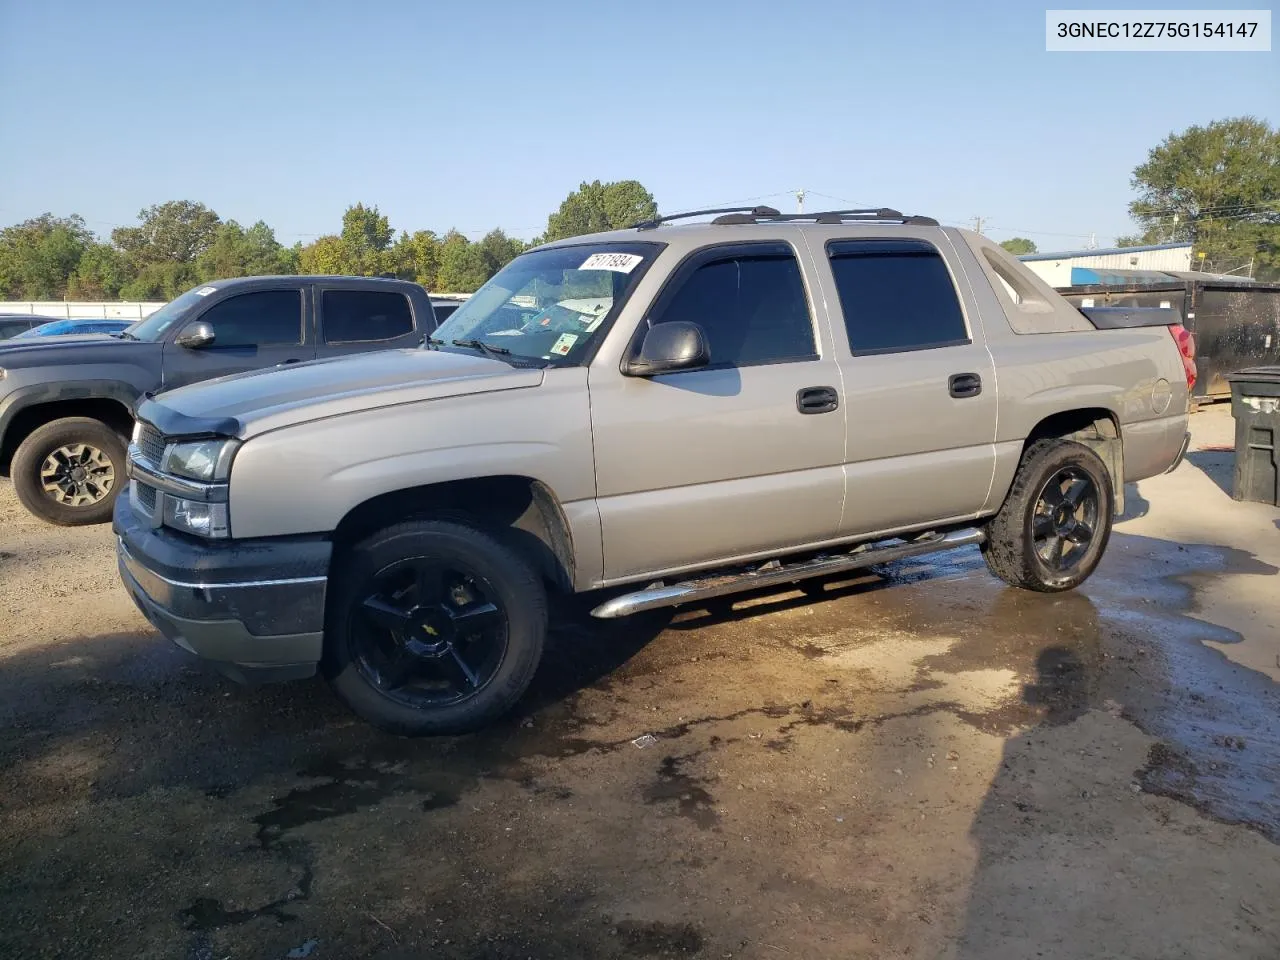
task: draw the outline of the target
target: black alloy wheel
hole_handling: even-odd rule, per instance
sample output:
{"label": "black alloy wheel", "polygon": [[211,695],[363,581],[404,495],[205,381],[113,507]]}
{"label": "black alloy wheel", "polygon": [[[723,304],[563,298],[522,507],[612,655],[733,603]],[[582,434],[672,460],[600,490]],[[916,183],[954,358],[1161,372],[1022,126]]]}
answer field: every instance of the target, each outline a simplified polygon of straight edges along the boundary
{"label": "black alloy wheel", "polygon": [[361,603],[352,609],[350,629],[357,668],[370,684],[386,696],[415,709],[442,707],[472,698],[490,682],[500,666],[507,649],[508,619],[495,590],[477,573],[456,562],[443,563],[428,557],[412,557],[390,564],[374,576]]}
{"label": "black alloy wheel", "polygon": [[1088,552],[1096,531],[1099,512],[1098,490],[1091,478],[1079,467],[1071,466],[1062,469],[1052,475],[1041,490],[1037,499],[1032,520],[1032,537],[1038,557],[1050,568],[1063,574],[1069,574],[1073,568]]}

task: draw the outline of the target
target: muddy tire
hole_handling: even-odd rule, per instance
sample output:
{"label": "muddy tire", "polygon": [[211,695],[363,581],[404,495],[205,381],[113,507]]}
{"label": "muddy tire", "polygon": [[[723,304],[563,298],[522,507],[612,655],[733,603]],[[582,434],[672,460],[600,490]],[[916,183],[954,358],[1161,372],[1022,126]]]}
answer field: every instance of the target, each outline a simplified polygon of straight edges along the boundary
{"label": "muddy tire", "polygon": [[526,691],[541,658],[547,626],[547,598],[541,579],[520,555],[482,530],[452,521],[425,520],[401,523],[377,532],[351,549],[335,564],[326,616],[325,654],[321,669],[340,698],[359,716],[387,732],[408,736],[455,734],[480,729],[505,714]]}
{"label": "muddy tire", "polygon": [[1092,574],[1105,550],[1112,527],[1114,500],[1111,477],[1103,461],[1088,447],[1072,441],[1053,439],[1035,442],[1026,450],[1005,503],[988,524],[982,551],[990,572],[1012,585],[1039,592],[1059,592],[1076,588]]}
{"label": "muddy tire", "polygon": [[110,521],[116,498],[126,486],[126,441],[109,426],[98,420],[85,417],[69,417],[51,421],[36,429],[21,442],[13,456],[10,473],[18,499],[29,512],[50,523],[65,526],[96,524]]}

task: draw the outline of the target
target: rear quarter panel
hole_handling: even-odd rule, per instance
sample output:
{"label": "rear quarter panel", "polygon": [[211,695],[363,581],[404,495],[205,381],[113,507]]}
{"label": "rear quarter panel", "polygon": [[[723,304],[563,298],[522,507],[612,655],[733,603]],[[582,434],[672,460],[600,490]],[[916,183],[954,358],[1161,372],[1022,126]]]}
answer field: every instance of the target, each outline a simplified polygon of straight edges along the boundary
{"label": "rear quarter panel", "polygon": [[[973,291],[985,320],[984,329],[996,372],[998,395],[995,478],[986,509],[997,509],[1013,480],[1025,440],[1040,422],[1055,414],[1088,408],[1106,410],[1118,423],[1123,444],[1123,481],[1130,482],[1158,474],[1174,463],[1186,430],[1189,396],[1180,356],[1167,326],[1109,330],[1083,329],[1080,313],[1037,278],[1032,278],[1051,311],[1044,314],[1046,328],[1060,332],[1016,333],[1007,316],[1019,309],[998,278],[973,252],[988,240],[965,233],[955,238],[957,250],[971,277]],[[1024,326],[1035,322],[1035,314],[1023,315]]]}

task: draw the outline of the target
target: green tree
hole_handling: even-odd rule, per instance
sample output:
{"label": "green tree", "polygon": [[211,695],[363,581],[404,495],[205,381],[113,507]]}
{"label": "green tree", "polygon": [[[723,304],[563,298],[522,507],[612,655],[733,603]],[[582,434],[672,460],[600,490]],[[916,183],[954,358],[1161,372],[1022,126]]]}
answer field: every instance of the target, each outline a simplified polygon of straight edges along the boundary
{"label": "green tree", "polygon": [[348,251],[341,238],[336,235],[324,235],[300,249],[298,255],[299,271],[304,274],[315,275],[350,275],[358,273],[357,267],[349,258]]}
{"label": "green tree", "polygon": [[94,242],[86,248],[69,280],[66,294],[68,299],[90,301],[119,299],[121,289],[131,278],[124,256],[111,244]]}
{"label": "green tree", "polygon": [[1204,254],[1210,269],[1227,269],[1254,261],[1259,276],[1280,275],[1280,133],[1264,121],[1251,117],[1236,117],[1192,127],[1171,135],[1151,150],[1145,162],[1135,168],[1131,182],[1138,196],[1129,206],[1130,215],[1143,227],[1142,242],[1192,241],[1197,254]]}
{"label": "green tree", "polygon": [[350,259],[356,266],[356,273],[370,276],[390,271],[394,266],[389,251],[394,233],[387,217],[381,215],[376,206],[366,207],[360,202],[345,210],[340,237]]}
{"label": "green tree", "polygon": [[140,225],[136,227],[120,227],[112,231],[112,240],[140,270],[145,266],[169,263],[192,264],[209,249],[216,237],[221,221],[217,214],[202,204],[189,201],[170,201],[143,209],[139,214]]}
{"label": "green tree", "polygon": [[232,219],[219,226],[212,243],[198,260],[200,278],[205,281],[232,277],[287,274],[296,271],[296,262],[291,250],[282,246],[276,239],[273,231],[264,221],[259,221],[246,230]]}
{"label": "green tree", "polygon": [[85,251],[95,242],[83,219],[77,215],[62,219],[47,213],[0,231],[0,295],[10,299],[37,300],[64,299],[69,281]]}
{"label": "green tree", "polygon": [[1037,247],[1035,243],[1028,239],[1020,237],[1015,237],[1008,240],[1001,242],[1000,246],[1013,255],[1018,256],[1029,254],[1033,254],[1037,252]]}
{"label": "green tree", "polygon": [[546,242],[589,233],[626,227],[631,224],[657,215],[657,206],[651,193],[635,180],[606,183],[597,180],[590,183],[583,182],[577,190],[569,194],[556,212],[550,215],[542,241]]}
{"label": "green tree", "polygon": [[440,246],[440,265],[437,281],[437,292],[472,292],[484,283],[492,274],[480,244],[473,244],[462,234],[456,230],[450,230],[443,239]]}
{"label": "green tree", "polygon": [[429,289],[435,289],[440,266],[440,256],[441,240],[432,230],[421,230],[410,234],[406,232],[401,234],[395,245],[392,258],[395,262],[397,275],[404,279],[410,279]]}
{"label": "green tree", "polygon": [[521,253],[525,248],[524,243],[518,239],[510,237],[501,229],[497,228],[489,232],[478,242],[488,273],[486,280]]}

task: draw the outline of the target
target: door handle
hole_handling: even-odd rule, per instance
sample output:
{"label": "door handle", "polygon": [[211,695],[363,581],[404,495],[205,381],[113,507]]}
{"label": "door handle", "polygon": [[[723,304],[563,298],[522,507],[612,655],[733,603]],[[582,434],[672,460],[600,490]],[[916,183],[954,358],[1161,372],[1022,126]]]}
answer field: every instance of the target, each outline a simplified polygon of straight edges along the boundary
{"label": "door handle", "polygon": [[982,388],[980,376],[974,372],[950,375],[948,382],[950,396],[954,398],[965,398],[979,396]]}
{"label": "door handle", "polygon": [[839,400],[837,391],[831,387],[822,386],[818,387],[801,388],[797,393],[796,403],[798,411],[802,414],[819,414],[833,411],[838,408]]}

